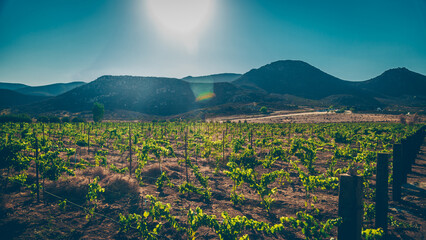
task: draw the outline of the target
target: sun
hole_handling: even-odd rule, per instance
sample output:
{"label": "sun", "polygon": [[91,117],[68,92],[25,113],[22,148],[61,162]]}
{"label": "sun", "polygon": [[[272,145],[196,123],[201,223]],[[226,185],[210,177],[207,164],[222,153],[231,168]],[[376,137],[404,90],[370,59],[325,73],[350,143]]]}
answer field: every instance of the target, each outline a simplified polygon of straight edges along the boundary
{"label": "sun", "polygon": [[181,40],[187,45],[196,45],[201,32],[205,27],[213,13],[214,7],[214,0],[146,0],[146,7],[149,16],[155,24],[158,30],[168,37],[173,37],[174,40]]}

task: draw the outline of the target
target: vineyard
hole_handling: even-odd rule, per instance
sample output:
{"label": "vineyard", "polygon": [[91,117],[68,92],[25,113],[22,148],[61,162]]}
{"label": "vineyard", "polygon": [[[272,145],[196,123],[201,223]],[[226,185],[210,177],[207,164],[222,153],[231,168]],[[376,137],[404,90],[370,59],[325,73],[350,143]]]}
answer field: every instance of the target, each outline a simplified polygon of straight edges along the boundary
{"label": "vineyard", "polygon": [[[171,122],[106,122],[102,123],[2,123],[0,129],[1,217],[2,231],[8,231],[10,238],[27,239],[51,238],[70,239],[86,238],[141,239],[324,239],[337,238],[337,230],[342,221],[338,214],[339,176],[345,172],[361,176],[363,187],[363,239],[381,239],[384,230],[375,227],[376,155],[380,153],[392,154],[393,145],[414,134],[423,126],[392,123],[286,124]],[[421,239],[424,233],[421,229],[422,220],[407,218],[397,212],[390,211],[388,217],[390,239]],[[391,160],[388,183],[393,181]]]}

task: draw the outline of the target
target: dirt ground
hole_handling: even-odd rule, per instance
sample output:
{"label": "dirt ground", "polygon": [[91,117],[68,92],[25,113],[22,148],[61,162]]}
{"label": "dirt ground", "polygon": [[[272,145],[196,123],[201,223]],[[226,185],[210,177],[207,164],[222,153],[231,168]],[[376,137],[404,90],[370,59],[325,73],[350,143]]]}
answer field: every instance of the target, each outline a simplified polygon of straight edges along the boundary
{"label": "dirt ground", "polygon": [[[76,170],[76,176],[63,176],[56,182],[46,181],[45,186],[46,191],[70,201],[64,209],[58,205],[60,199],[46,193],[41,194],[41,202],[37,202],[34,196],[27,190],[8,183],[4,177],[6,173],[2,172],[0,203],[0,239],[141,239],[134,229],[124,233],[119,232],[118,214],[137,213],[142,214],[149,205],[144,197],[147,194],[153,195],[161,202],[172,205],[171,213],[181,223],[186,222],[188,209],[202,208],[205,213],[220,216],[220,212],[227,211],[230,216],[243,215],[256,220],[271,223],[279,223],[280,216],[295,216],[296,212],[305,209],[305,194],[303,186],[298,183],[298,175],[293,172],[290,177],[293,183],[275,184],[278,192],[273,196],[276,200],[272,207],[271,214],[267,214],[256,193],[247,186],[241,186],[237,192],[245,194],[246,202],[241,206],[234,206],[230,200],[233,182],[221,172],[214,173],[215,164],[213,159],[201,159],[193,156],[192,161],[200,167],[200,172],[210,177],[209,182],[213,195],[212,203],[204,203],[198,194],[180,194],[176,188],[165,187],[162,195],[156,190],[155,182],[160,173],[159,163],[155,161],[150,162],[143,168],[144,184],[139,185],[134,177],[113,172],[103,167],[92,167],[82,170]],[[404,186],[402,203],[390,202],[390,214],[397,220],[410,225],[390,228],[390,239],[425,239],[426,233],[425,191],[426,175],[426,143],[424,143],[407,185]],[[100,214],[87,221],[85,211],[80,206],[85,206],[85,198],[88,183],[93,180],[97,175],[100,179],[99,184],[105,188],[96,211]],[[337,217],[338,189],[333,190],[319,190],[314,194],[319,198],[316,207],[320,210],[319,217],[325,219]],[[177,186],[185,181],[185,165],[178,164],[178,160],[183,158],[184,152],[182,145],[176,146],[176,157],[163,160],[162,171],[166,171],[172,182]],[[289,228],[285,235],[275,237],[249,232],[250,239],[303,239],[301,232]],[[126,157],[117,150],[111,151],[108,156],[108,163],[114,163],[119,169],[128,165]],[[316,167],[319,172],[325,172],[332,153],[328,151],[319,152]],[[217,235],[210,229],[201,228],[196,235],[197,239],[218,239]],[[96,146],[89,151],[85,148],[80,149],[79,156],[93,163]],[[305,115],[280,116],[273,120],[295,118],[322,117],[326,120],[329,114]],[[278,162],[269,171],[292,168],[288,163]],[[341,114],[343,122],[350,118],[364,119],[368,116],[353,114]],[[180,239],[175,233],[167,232],[159,239]],[[379,115],[367,115],[381,121],[393,119],[391,117],[385,118]],[[28,182],[34,182],[35,174],[30,167]],[[346,163],[339,161],[336,167],[344,167]],[[190,173],[190,181],[196,183],[194,175]],[[332,236],[337,236],[335,228]],[[260,151],[260,155],[267,153]]]}
{"label": "dirt ground", "polygon": [[[239,116],[227,117],[213,118],[207,119],[207,121],[220,122],[230,121],[233,122],[242,122],[246,121],[249,123],[329,123],[352,122],[400,122],[400,115],[378,114],[352,113],[351,111],[347,111],[343,113],[311,111],[305,112],[279,111],[268,115]],[[425,116],[418,116],[418,121],[425,122],[426,118]],[[406,116],[406,118],[410,119],[410,116]]]}

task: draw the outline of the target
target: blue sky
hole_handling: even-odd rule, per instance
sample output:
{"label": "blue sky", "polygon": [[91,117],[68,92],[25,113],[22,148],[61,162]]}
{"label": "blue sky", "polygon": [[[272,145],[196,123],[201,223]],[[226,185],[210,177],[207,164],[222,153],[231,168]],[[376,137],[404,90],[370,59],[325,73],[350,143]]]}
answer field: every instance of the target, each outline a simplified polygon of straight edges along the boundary
{"label": "blue sky", "polygon": [[[202,75],[225,72],[243,73],[274,61],[289,59],[303,60],[337,77],[347,80],[364,80],[377,76],[389,68],[404,67],[426,75],[426,0],[352,1],[322,0],[301,1],[289,0],[199,0],[210,2],[204,6],[182,2],[180,6],[172,6],[165,0],[163,4],[133,0],[0,0],[0,82],[17,82],[33,85],[40,85],[56,82],[91,81],[104,74],[178,77]],[[179,33],[179,24],[190,24],[199,23],[193,31]],[[174,20],[160,15],[178,12]],[[180,23],[179,16],[184,16],[189,21]]]}

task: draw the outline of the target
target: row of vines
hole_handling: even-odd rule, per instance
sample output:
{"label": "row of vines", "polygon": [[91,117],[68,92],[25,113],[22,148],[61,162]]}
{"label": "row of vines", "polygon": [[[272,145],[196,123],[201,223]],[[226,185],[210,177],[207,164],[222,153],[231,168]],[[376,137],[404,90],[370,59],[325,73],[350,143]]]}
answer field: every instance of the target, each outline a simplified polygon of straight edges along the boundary
{"label": "row of vines", "polygon": [[[43,186],[65,178],[71,179],[85,169],[102,168],[113,174],[128,176],[138,182],[142,192],[152,191],[143,196],[145,206],[142,212],[131,212],[125,209],[118,215],[109,217],[118,220],[117,232],[137,234],[145,239],[177,238],[190,239],[201,238],[207,235],[214,235],[221,239],[295,238],[316,239],[328,239],[336,236],[337,227],[341,221],[337,216],[337,197],[340,174],[352,171],[363,177],[364,191],[364,225],[363,238],[368,239],[379,239],[383,232],[379,229],[374,229],[374,190],[377,152],[391,153],[393,144],[412,134],[422,126],[385,123],[293,124],[215,123],[187,122],[108,122],[107,123],[3,123],[0,128],[0,166],[2,180],[20,186],[21,191],[30,191],[36,197],[38,191],[43,192]],[[88,219],[93,217],[98,208],[102,208],[102,195],[110,190],[101,185],[97,177],[89,182],[85,205]],[[155,168],[160,172],[156,176],[147,175],[147,170]],[[61,200],[60,204],[63,208],[67,200]]]}

